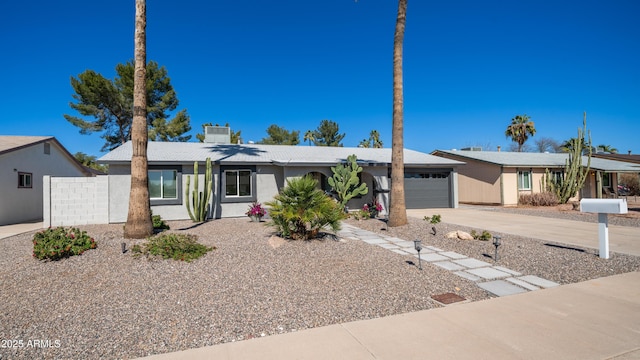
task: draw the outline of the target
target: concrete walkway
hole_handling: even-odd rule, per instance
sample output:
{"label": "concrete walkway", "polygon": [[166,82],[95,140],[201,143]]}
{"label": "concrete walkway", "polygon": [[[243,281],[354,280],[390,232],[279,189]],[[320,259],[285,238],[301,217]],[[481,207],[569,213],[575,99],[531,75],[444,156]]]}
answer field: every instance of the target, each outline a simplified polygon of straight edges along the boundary
{"label": "concrete walkway", "polygon": [[[586,222],[536,216],[522,215],[495,211],[488,207],[477,207],[462,207],[455,209],[433,209],[407,210],[408,216],[420,218],[440,213],[443,222],[476,228],[528,237],[560,243],[594,249],[598,249],[598,224]],[[609,225],[609,233],[610,251],[640,256],[640,227],[629,227]]]}
{"label": "concrete walkway", "polygon": [[[442,308],[381,318],[334,325],[291,333],[153,356],[148,359],[220,359],[224,360],[283,359],[489,359],[640,359],[640,271],[578,283],[501,297],[490,300],[450,305]],[[462,208],[409,211],[409,215],[420,217],[441,214],[444,222],[580,246],[597,248],[597,224]],[[610,231],[611,250],[640,256],[640,228],[612,227]],[[387,244],[383,246],[394,252],[403,251],[410,255],[410,246],[402,246],[402,239],[386,239]],[[446,249],[429,249],[430,253],[442,256]],[[358,239],[365,241],[366,233],[362,233]],[[379,241],[372,237],[369,241]]]}
{"label": "concrete walkway", "polygon": [[4,225],[0,226],[0,239],[1,239],[28,232],[35,230],[39,230],[43,228],[43,222],[33,222],[29,223],[16,224],[8,225]]}

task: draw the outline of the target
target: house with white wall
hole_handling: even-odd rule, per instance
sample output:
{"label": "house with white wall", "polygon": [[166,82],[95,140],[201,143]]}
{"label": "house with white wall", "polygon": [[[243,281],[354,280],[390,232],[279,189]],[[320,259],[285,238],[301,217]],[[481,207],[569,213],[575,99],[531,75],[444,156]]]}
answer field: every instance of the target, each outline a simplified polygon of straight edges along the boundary
{"label": "house with white wall", "polygon": [[[322,190],[330,190],[326,179],[332,176],[331,167],[339,163],[344,163],[349,155],[355,154],[359,165],[363,168],[360,179],[368,185],[369,193],[348,203],[350,209],[359,208],[375,199],[388,209],[390,184],[391,149],[270,145],[246,144],[230,144],[227,137],[222,136],[203,143],[187,142],[149,142],[147,151],[149,183],[152,212],[168,220],[188,219],[185,190],[187,176],[194,175],[194,161],[199,163],[199,184],[203,187],[205,162],[208,157],[212,161],[213,187],[211,218],[243,216],[253,201],[264,202],[272,200],[288,179],[310,175],[317,179]],[[404,149],[405,173],[406,208],[418,208],[457,207],[457,168],[462,162]],[[130,192],[132,144],[127,142],[100,158],[97,162],[109,165],[109,223],[126,222]]]}
{"label": "house with white wall", "polygon": [[0,136],[0,225],[4,225],[24,222],[39,221],[43,220],[43,176],[47,175],[61,177],[83,177],[92,176],[92,173],[79,163],[62,145],[58,140],[50,136]]}

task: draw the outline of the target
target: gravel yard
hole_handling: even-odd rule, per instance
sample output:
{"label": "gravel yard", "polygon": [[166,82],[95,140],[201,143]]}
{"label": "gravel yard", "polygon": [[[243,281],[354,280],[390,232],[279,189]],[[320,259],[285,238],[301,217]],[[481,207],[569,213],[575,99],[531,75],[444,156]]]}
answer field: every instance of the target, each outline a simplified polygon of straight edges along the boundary
{"label": "gravel yard", "polygon": [[[452,291],[472,301],[486,300],[491,296],[473,283],[436,266],[424,263],[424,272],[406,263],[409,258],[360,241],[344,240],[286,241],[273,236],[273,229],[245,218],[215,220],[195,227],[190,221],[169,222],[173,231],[197,234],[201,243],[218,248],[190,264],[169,260],[148,260],[121,253],[122,225],[94,225],[81,227],[97,240],[98,248],[82,255],[55,262],[41,262],[31,257],[33,232],[0,240],[0,339],[24,340],[24,348],[0,348],[0,359],[67,358],[131,358],[301,330],[314,327],[434,308],[440,306],[429,297]],[[610,260],[599,259],[592,250],[566,248],[531,239],[509,236],[509,241],[501,250],[501,265],[528,275],[535,275],[563,284],[581,281],[640,269],[640,258],[613,253]],[[408,226],[383,230],[379,220],[346,221],[360,228],[409,240],[421,238],[424,243],[486,261],[494,249],[490,242],[449,240],[443,236],[449,230],[471,230],[442,223],[437,225],[438,236],[429,235],[431,225],[419,219],[411,219]],[[52,346],[45,348],[25,347],[30,340],[43,340]]]}

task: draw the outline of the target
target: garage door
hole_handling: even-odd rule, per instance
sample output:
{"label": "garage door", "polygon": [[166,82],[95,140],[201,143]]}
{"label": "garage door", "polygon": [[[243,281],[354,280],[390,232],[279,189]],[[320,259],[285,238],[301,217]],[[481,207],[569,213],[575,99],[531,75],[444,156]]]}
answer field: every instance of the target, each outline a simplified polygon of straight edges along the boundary
{"label": "garage door", "polygon": [[409,172],[405,171],[405,200],[407,209],[434,208],[447,208],[451,207],[451,185],[450,172],[446,171],[428,172],[424,171],[420,172],[413,171]]}

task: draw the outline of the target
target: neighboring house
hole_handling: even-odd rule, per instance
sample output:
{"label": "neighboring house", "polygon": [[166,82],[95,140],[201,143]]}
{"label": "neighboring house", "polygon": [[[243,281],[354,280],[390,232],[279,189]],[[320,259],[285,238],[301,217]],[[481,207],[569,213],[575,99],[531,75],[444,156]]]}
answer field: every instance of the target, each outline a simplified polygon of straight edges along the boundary
{"label": "neighboring house", "polygon": [[91,175],[54,137],[46,136],[0,136],[0,225],[4,225],[32,221],[40,221],[43,217],[43,176],[48,175],[62,177],[82,177]]}
{"label": "neighboring house", "polygon": [[[332,176],[331,167],[346,160],[349,155],[356,154],[358,163],[364,168],[360,178],[369,188],[368,194],[350,201],[348,205],[351,209],[356,209],[375,198],[382,203],[386,212],[388,204],[391,149],[296,146],[212,143],[148,142],[149,183],[152,211],[169,220],[188,219],[185,195],[186,178],[194,172],[194,160],[199,163],[200,187],[202,188],[206,158],[211,158],[213,174],[212,218],[244,216],[250,203],[254,201],[264,202],[272,200],[285,185],[287,180],[309,174],[316,178],[323,190],[330,190],[326,179]],[[437,207],[457,207],[456,182],[456,168],[463,163],[405,149],[404,153],[406,202],[408,208]],[[125,222],[127,218],[130,186],[131,141],[102,156],[98,161],[109,165],[109,223]]]}
{"label": "neighboring house", "polygon": [[[543,177],[548,169],[554,177],[564,177],[564,167],[569,157],[568,153],[538,153],[514,152],[434,150],[431,154],[444,158],[466,162],[465,166],[459,169],[458,185],[459,199],[461,203],[513,206],[518,205],[519,195],[541,192],[543,188]],[[573,199],[605,197],[609,195],[615,196],[611,189],[617,189],[617,173],[640,171],[640,165],[626,162],[597,158],[592,157],[588,177],[583,187]],[[588,158],[583,155],[582,162],[583,166],[587,165]]]}

